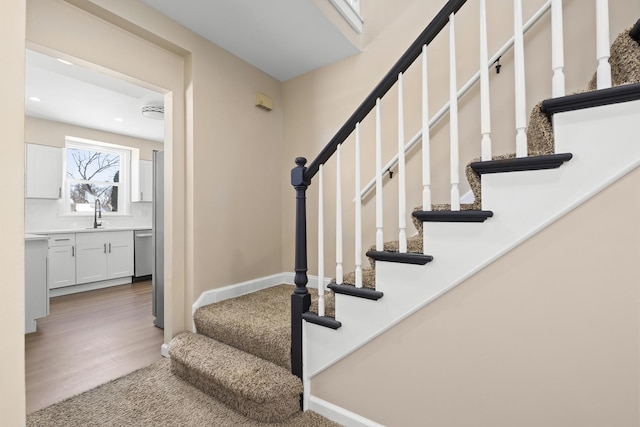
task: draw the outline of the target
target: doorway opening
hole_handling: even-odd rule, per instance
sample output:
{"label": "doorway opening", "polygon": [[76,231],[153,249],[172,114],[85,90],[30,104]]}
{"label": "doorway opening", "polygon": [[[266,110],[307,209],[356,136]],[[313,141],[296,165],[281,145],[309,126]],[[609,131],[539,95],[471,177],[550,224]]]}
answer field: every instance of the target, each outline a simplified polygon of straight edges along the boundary
{"label": "doorway opening", "polygon": [[[161,121],[142,116],[143,109],[153,107],[156,114],[164,110],[164,103],[172,98],[171,93],[148,83],[114,77],[117,73],[96,71],[97,66],[87,68],[85,63],[34,45],[27,52],[25,126],[25,143],[59,151],[62,166],[47,167],[57,171],[61,181],[59,193],[51,197],[25,197],[25,232],[49,236],[65,236],[69,247],[61,251],[62,245],[48,244],[47,293],[50,314],[36,321],[36,331],[25,336],[27,407],[28,413],[142,367],[160,358],[164,335],[160,319],[164,319],[164,295],[162,291],[164,267],[164,229],[155,217],[164,205],[164,179],[153,179],[157,166],[156,153],[164,153],[165,144],[171,144],[171,137],[165,138],[165,129],[172,129],[171,114]],[[106,235],[131,235],[131,244],[117,261],[130,257],[131,269],[123,268],[108,271],[108,277],[96,276],[95,280],[85,273],[93,268],[92,258],[80,256],[82,249],[92,250],[89,246],[91,237],[101,238]],[[65,143],[70,137],[126,147],[133,154],[125,161],[119,160],[117,172],[99,169],[114,162],[89,150],[71,157],[67,156]],[[136,273],[135,242],[135,231],[150,231],[153,235],[153,251],[148,255],[160,257],[152,262],[153,274]],[[103,245],[107,268],[116,264],[107,257],[115,251],[116,244],[110,241]],[[52,280],[52,275],[67,274],[68,281]],[[88,206],[92,209],[66,209],[71,200],[78,207]],[[70,176],[74,168],[88,176]],[[114,192],[126,193],[126,200],[114,196]],[[120,207],[114,210],[112,200],[119,200]],[[55,263],[63,259],[64,250],[68,256],[64,263]],[[70,169],[64,166],[70,157],[72,163]],[[160,168],[159,177],[164,178],[164,171]],[[150,171],[149,180],[142,172]],[[27,158],[27,180],[30,172]],[[79,281],[78,270],[84,273]],[[144,280],[133,280],[138,275]],[[112,276],[115,270],[120,277]]]}

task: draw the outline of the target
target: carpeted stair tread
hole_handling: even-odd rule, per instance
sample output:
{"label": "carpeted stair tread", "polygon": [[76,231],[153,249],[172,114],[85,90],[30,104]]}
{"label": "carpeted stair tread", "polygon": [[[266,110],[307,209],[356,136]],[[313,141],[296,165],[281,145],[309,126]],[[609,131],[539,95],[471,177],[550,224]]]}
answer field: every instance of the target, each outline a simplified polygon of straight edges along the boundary
{"label": "carpeted stair tread", "polygon": [[290,369],[290,299],[293,289],[290,285],[278,285],[260,291],[201,307],[194,314],[194,322],[199,333],[288,369]]}
{"label": "carpeted stair tread", "polygon": [[[362,270],[362,286],[371,289],[375,289],[375,271],[373,268],[369,269],[364,267]],[[356,276],[355,272],[350,272],[345,274],[343,278],[343,284],[351,285],[355,286]]]}
{"label": "carpeted stair tread", "polygon": [[[609,61],[611,68],[611,80],[612,86],[619,86],[621,85],[640,82],[640,50],[637,41],[632,38],[629,33],[633,29],[632,25],[621,32],[614,40],[610,47],[610,56]],[[596,90],[597,86],[597,74],[594,74],[587,87],[587,90]]]}
{"label": "carpeted stair tread", "polygon": [[531,111],[529,119],[529,124],[527,128],[528,155],[532,156],[550,154],[554,153],[554,137],[551,119],[542,110],[542,101],[537,103]]}
{"label": "carpeted stair tread", "polygon": [[[460,210],[463,211],[477,210],[481,210],[481,203],[473,201],[475,203],[464,203],[460,204]],[[412,215],[410,216],[415,228],[418,230],[418,236],[423,236],[423,222],[419,219]],[[451,204],[432,204],[431,210],[440,212],[451,211]],[[422,211],[423,206],[418,206],[413,209],[413,213],[414,212]],[[419,251],[415,252],[422,252],[422,245],[421,243]],[[423,240],[422,237],[419,239]]]}
{"label": "carpeted stair tread", "polygon": [[[325,309],[325,316],[331,317],[335,318],[335,294],[330,289],[325,289],[324,293]],[[311,305],[309,311],[316,313],[318,313],[318,302],[319,300],[317,290],[313,289],[309,289],[311,296]]]}
{"label": "carpeted stair tread", "polygon": [[246,416],[264,422],[280,422],[299,412],[299,397],[303,390],[301,380],[282,367],[260,358],[205,336],[188,332],[183,332],[172,339],[169,345],[169,353],[171,357],[171,369],[174,374]]}
{"label": "carpeted stair tread", "polygon": [[170,368],[170,360],[164,358],[151,365],[82,393],[27,415],[26,427],[128,427],[132,426],[143,427],[186,427],[191,426],[242,427],[338,427],[339,425],[326,419],[311,411],[299,412],[281,423],[264,423],[245,417],[202,391],[172,374]]}
{"label": "carpeted stair tread", "polygon": [[[415,235],[407,238],[407,252],[412,253],[423,253],[423,237],[419,235]],[[399,240],[393,240],[391,241],[384,242],[383,246],[383,250],[389,252],[399,252]],[[355,272],[346,274],[344,281],[350,283],[354,283],[355,279]],[[375,268],[375,262],[372,258],[368,258],[372,268]],[[371,245],[367,251],[376,251],[376,245]],[[364,281],[364,272],[363,274],[363,283]],[[374,285],[370,288],[374,289]]]}
{"label": "carpeted stair tread", "polygon": [[[336,317],[335,308],[335,294],[331,289],[326,289],[324,293],[325,301],[325,316]],[[362,280],[364,288],[373,289],[375,290],[375,270],[372,268],[362,268]],[[314,289],[309,289],[312,296],[312,303],[309,311],[316,313],[318,313],[318,300],[317,291]],[[343,285],[355,286],[355,272],[351,272],[343,275]],[[333,282],[335,284],[335,278]]]}
{"label": "carpeted stair tread", "polygon": [[[619,34],[611,45],[609,62],[611,67],[612,87],[640,82],[640,49],[637,41],[632,38],[629,34],[633,27],[628,27]],[[553,128],[551,118],[541,110],[541,101],[531,111],[527,128],[528,152],[530,156],[551,154],[555,152]],[[585,90],[573,92],[574,94],[597,90],[597,73],[594,73]]]}

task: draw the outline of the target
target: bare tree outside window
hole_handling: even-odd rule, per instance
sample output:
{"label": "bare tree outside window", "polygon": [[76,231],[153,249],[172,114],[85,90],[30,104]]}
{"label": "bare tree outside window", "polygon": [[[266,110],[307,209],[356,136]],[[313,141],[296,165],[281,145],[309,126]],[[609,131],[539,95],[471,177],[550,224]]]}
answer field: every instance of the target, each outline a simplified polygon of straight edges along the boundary
{"label": "bare tree outside window", "polygon": [[108,212],[118,212],[118,188],[120,179],[121,155],[116,153],[89,150],[67,147],[67,178],[71,208],[71,212],[92,212],[96,201],[99,200],[102,210]]}

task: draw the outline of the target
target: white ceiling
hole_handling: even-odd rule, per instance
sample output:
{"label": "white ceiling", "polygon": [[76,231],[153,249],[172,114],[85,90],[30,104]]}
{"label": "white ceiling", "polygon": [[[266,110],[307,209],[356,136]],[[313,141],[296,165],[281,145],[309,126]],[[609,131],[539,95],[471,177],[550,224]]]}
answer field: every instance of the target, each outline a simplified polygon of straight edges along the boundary
{"label": "white ceiling", "polygon": [[284,81],[360,52],[335,26],[318,7],[313,0],[166,0],[141,0],[146,4],[279,80]]}
{"label": "white ceiling", "polygon": [[[245,0],[141,0],[150,6],[279,80],[284,81],[359,52],[328,19],[312,0],[271,0],[267,1]],[[140,110],[144,106],[163,106],[163,95],[81,66],[64,64],[52,57],[28,50],[26,65],[26,115],[161,142],[164,138],[164,122],[143,117]],[[31,101],[31,97],[38,97],[41,102]]]}
{"label": "white ceiling", "polygon": [[[163,106],[163,95],[96,71],[75,65],[63,64],[55,58],[27,49],[26,56],[25,115],[146,139],[159,142],[164,141],[164,121],[151,119],[142,116],[142,106]],[[37,97],[39,102],[30,98]]]}

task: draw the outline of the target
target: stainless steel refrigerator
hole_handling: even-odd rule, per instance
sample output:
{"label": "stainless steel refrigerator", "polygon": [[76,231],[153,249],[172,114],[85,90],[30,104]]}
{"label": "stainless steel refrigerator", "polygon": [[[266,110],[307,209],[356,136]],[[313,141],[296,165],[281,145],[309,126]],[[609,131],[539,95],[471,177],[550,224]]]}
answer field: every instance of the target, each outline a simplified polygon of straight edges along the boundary
{"label": "stainless steel refrigerator", "polygon": [[152,311],[155,318],[154,322],[155,326],[164,329],[164,191],[164,151],[153,151],[153,190],[152,213],[153,243],[154,256],[152,280]]}

